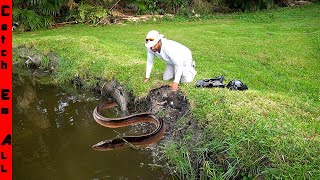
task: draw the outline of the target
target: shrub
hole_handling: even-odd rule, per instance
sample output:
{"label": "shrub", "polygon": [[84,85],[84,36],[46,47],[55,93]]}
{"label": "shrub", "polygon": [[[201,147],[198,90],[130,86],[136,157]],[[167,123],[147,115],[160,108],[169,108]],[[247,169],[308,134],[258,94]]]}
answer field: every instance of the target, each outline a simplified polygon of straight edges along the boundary
{"label": "shrub", "polygon": [[54,17],[59,15],[61,9],[65,3],[65,0],[36,0],[38,1],[32,0],[13,0],[13,22],[18,22],[20,28],[26,31],[27,30],[34,30],[42,28],[49,27],[53,22],[54,24]]}
{"label": "shrub", "polygon": [[272,7],[274,4],[274,0],[227,0],[225,1],[228,6],[233,9],[237,9],[245,12],[248,11],[252,11],[264,9],[268,9]]}
{"label": "shrub", "polygon": [[95,6],[83,3],[79,5],[78,10],[79,13],[77,18],[76,18],[79,22],[84,23],[91,23],[96,24],[94,23],[100,22],[98,21],[109,13],[107,9],[106,9],[101,6]]}

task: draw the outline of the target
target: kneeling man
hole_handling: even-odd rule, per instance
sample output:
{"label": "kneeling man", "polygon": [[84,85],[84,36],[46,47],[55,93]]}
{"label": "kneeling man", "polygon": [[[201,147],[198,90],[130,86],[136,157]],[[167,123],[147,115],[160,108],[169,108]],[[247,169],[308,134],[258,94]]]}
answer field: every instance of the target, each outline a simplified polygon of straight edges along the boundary
{"label": "kneeling man", "polygon": [[192,54],[190,50],[185,46],[175,41],[164,38],[164,35],[160,34],[157,30],[153,30],[147,33],[145,46],[147,47],[147,54],[146,73],[146,77],[143,82],[149,81],[151,72],[153,65],[155,55],[167,63],[165,71],[163,75],[163,80],[167,80],[174,79],[170,86],[172,91],[177,91],[180,81],[184,83],[188,82],[192,82],[197,72],[195,70],[195,63],[192,58]]}

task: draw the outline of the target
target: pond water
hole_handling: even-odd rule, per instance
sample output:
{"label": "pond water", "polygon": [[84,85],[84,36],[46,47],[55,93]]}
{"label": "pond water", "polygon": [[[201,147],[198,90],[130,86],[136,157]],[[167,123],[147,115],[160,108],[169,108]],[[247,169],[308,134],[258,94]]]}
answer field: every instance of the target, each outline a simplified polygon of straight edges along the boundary
{"label": "pond water", "polygon": [[[110,129],[97,124],[92,117],[92,112],[95,107],[105,100],[88,92],[74,91],[73,86],[65,86],[59,87],[37,83],[36,78],[28,78],[14,74],[13,79],[13,179],[74,179],[78,180],[83,179],[162,179],[174,179],[170,176],[165,174],[162,169],[147,164],[154,164],[152,151],[147,149],[141,150],[136,150],[132,148],[125,148],[109,151],[102,152],[93,150],[90,146],[102,140],[114,138],[128,131],[132,131],[132,127],[117,129]],[[106,112],[110,116],[119,116],[120,113],[116,107]],[[141,129],[148,126],[140,126]]]}

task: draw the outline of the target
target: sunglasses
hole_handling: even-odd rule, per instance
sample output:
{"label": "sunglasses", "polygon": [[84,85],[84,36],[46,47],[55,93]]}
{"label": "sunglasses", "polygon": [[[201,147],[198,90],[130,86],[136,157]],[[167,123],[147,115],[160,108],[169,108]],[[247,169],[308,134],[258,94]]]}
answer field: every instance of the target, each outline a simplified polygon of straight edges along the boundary
{"label": "sunglasses", "polygon": [[154,41],[154,39],[152,38],[147,38],[146,40],[146,44],[148,41]]}

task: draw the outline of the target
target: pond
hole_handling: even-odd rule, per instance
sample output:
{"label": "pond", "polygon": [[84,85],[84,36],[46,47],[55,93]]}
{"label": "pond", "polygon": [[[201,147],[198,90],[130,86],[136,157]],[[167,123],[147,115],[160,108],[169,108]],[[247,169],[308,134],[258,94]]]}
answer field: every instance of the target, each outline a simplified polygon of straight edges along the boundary
{"label": "pond", "polygon": [[[93,150],[91,146],[102,140],[115,138],[120,134],[121,136],[128,131],[136,131],[137,128],[130,127],[118,129],[110,129],[97,124],[92,117],[92,112],[96,105],[106,100],[89,92],[75,91],[71,85],[58,87],[51,85],[39,83],[35,77],[20,76],[13,74],[13,179],[93,179],[97,180],[102,179],[174,179],[169,175],[165,174],[161,168],[154,166],[153,157],[157,155],[148,149],[137,150],[132,148],[125,148],[102,152]],[[122,114],[116,107],[106,112],[110,116],[116,117]],[[143,129],[149,126],[141,126],[138,128]]]}

